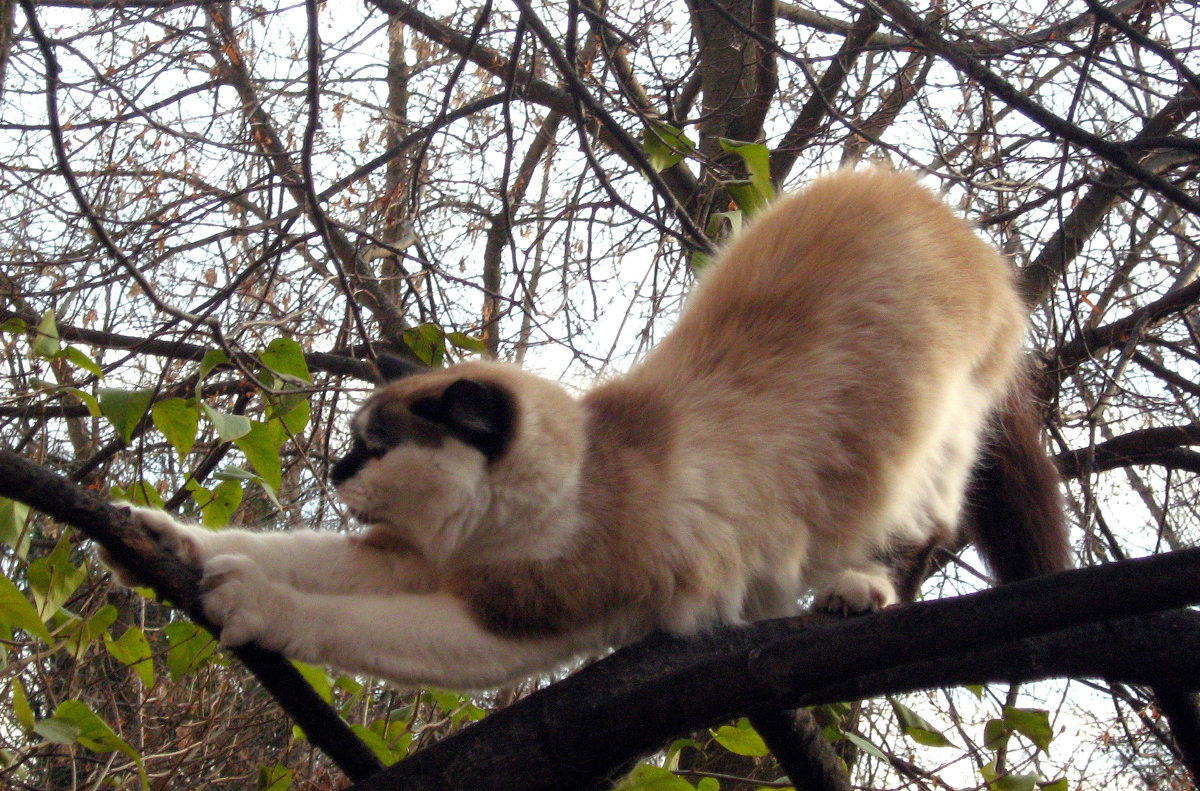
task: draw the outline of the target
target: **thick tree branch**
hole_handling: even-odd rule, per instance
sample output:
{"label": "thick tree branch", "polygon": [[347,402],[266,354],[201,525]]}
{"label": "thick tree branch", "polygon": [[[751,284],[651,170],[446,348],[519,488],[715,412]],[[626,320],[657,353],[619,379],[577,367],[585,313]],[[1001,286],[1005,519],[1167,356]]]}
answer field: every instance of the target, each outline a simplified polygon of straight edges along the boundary
{"label": "thick tree branch", "polygon": [[[165,599],[170,600],[198,624],[214,632],[198,603],[198,573],[170,556],[158,553],[152,541],[132,523],[127,512],[106,502],[96,492],[74,485],[64,478],[5,449],[0,449],[0,495],[21,501],[61,522],[74,526],[105,549],[119,564],[137,569],[140,577]],[[330,756],[345,773],[354,780],[363,780],[382,766],[375,754],[358,739],[332,707],[321,699],[290,662],[278,654],[250,645],[232,650],[307,735],[310,741]]]}
{"label": "thick tree branch", "polygon": [[1053,459],[1064,477],[1073,478],[1088,472],[1098,472],[1130,465],[1154,463],[1166,463],[1178,467],[1200,471],[1200,454],[1182,450],[1182,446],[1200,445],[1200,425],[1187,425],[1153,427],[1130,432],[1098,444],[1061,453]]}
{"label": "thick tree branch", "polygon": [[660,635],[623,650],[354,786],[359,791],[395,791],[521,788],[529,791],[591,787],[676,735],[745,714],[953,684],[1023,681],[1053,677],[1102,677],[1187,690],[1200,689],[1200,668],[1193,660],[1200,647],[1200,615],[1191,612],[1149,613],[1200,602],[1200,553],[1199,549],[1052,575],[962,597],[895,608],[842,623],[813,617],[764,622],[749,627],[721,629],[686,640]]}

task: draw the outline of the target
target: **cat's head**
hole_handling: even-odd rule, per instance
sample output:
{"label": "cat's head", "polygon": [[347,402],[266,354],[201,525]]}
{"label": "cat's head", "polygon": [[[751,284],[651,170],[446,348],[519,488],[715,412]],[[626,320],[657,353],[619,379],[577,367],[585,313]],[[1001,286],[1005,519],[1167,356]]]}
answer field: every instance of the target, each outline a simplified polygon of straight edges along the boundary
{"label": "cat's head", "polygon": [[583,429],[578,404],[560,385],[500,362],[470,362],[439,370],[424,370],[390,360],[381,362],[381,371],[392,381],[374,393],[351,421],[352,440],[349,452],[333,466],[330,477],[341,499],[358,520],[388,533],[439,565],[463,552],[479,563],[492,554],[517,551],[541,513],[574,489],[583,448]]}

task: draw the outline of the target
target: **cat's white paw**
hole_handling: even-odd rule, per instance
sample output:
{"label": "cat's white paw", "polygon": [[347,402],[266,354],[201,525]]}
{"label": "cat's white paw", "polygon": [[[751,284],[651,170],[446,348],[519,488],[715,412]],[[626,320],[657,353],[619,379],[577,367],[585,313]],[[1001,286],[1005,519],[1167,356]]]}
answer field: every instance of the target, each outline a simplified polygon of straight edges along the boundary
{"label": "cat's white paw", "polygon": [[817,594],[815,601],[816,608],[845,615],[859,614],[873,612],[896,603],[898,599],[894,586],[885,573],[874,573],[851,569],[844,570],[824,589]]}
{"label": "cat's white paw", "polygon": [[226,554],[213,557],[205,563],[201,582],[202,602],[205,614],[220,630],[220,642],[227,646],[234,647],[253,642],[262,647],[274,650],[286,649],[288,635],[285,626],[289,621],[293,607],[285,588],[272,582],[255,562],[246,555]]}
{"label": "cat's white paw", "polygon": [[[199,536],[206,532],[201,528],[179,522],[169,514],[161,510],[121,504],[116,507],[129,512],[132,520],[155,544],[159,552],[171,555],[186,565],[199,568],[203,560]],[[115,561],[103,547],[97,547],[101,562],[110,569],[118,582],[128,588],[140,584],[140,579],[135,571],[126,568]]]}

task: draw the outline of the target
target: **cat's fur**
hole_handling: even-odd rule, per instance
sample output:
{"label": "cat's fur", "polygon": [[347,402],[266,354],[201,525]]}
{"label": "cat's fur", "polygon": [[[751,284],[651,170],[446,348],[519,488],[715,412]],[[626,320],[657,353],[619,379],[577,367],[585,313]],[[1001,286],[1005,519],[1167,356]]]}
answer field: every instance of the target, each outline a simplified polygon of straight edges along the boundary
{"label": "cat's fur", "polygon": [[873,170],[835,173],[776,203],[742,232],[698,283],[674,330],[633,370],[575,399],[560,386],[506,364],[477,361],[402,378],[377,391],[353,419],[354,446],[333,472],[339,496],[367,529],[363,534],[212,532],[142,509],[141,521],[167,549],[204,570],[204,607],[228,645],[254,642],[296,658],[413,684],[482,688],[550,668],[581,652],[630,641],[657,628],[686,633],[709,626],[791,614],[809,589],[820,606],[855,613],[897,602],[890,558],[921,558],[956,535],[970,478],[985,440],[997,444],[980,473],[983,503],[994,488],[1013,502],[995,519],[975,507],[969,522],[985,521],[983,549],[1004,578],[1065,567],[1067,548],[1054,477],[1022,399],[1020,352],[1026,317],[1008,264],[936,198],[907,175]]}

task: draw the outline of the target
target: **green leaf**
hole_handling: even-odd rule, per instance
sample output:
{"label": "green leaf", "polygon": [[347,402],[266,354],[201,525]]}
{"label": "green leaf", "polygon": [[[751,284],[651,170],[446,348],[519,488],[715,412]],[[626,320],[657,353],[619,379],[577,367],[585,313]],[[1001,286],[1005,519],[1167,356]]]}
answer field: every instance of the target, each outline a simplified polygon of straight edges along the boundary
{"label": "green leaf", "polygon": [[691,253],[689,263],[693,271],[698,272],[709,266],[712,262],[712,256],[702,251],[697,250]]}
{"label": "green leaf", "polygon": [[941,732],[906,706],[895,699],[888,698],[899,723],[907,735],[915,741],[926,746],[939,747],[954,746]]}
{"label": "green leaf", "polygon": [[276,765],[260,767],[257,780],[257,791],[287,791],[292,781],[292,773],[286,766]]}
{"label": "green leaf", "polygon": [[993,791],[1034,791],[1037,783],[1038,776],[1030,774],[1026,775],[1010,774],[992,780],[987,787]]}
{"label": "green leaf", "polygon": [[332,687],[330,678],[323,668],[296,660],[292,660],[293,665],[301,675],[326,703],[332,703]]}
{"label": "green leaf", "polygon": [[485,340],[471,336],[459,331],[455,331],[447,334],[445,339],[456,348],[465,351],[478,354],[486,354],[487,348]]}
{"label": "green leaf", "polygon": [[56,717],[49,717],[35,724],[33,731],[50,742],[61,744],[75,744],[82,730],[72,721]]}
{"label": "green leaf", "polygon": [[25,732],[33,731],[35,727],[35,718],[22,683],[18,677],[12,676],[12,706],[14,717]]}
{"label": "green leaf", "polygon": [[766,755],[769,751],[762,739],[745,718],[741,719],[734,725],[722,725],[714,734],[716,741],[723,747],[734,754],[751,757],[760,757]]}
{"label": "green leaf", "polygon": [[49,644],[53,639],[34,606],[7,576],[0,574],[0,623],[19,628]]}
{"label": "green leaf", "polygon": [[983,685],[966,685],[965,688],[973,694],[974,694],[977,699],[982,700],[983,697],[984,687]]}
{"label": "green leaf", "polygon": [[143,788],[148,788],[147,779],[140,754],[114,732],[109,725],[82,702],[74,699],[64,701],[58,706],[52,719],[74,725],[78,730],[76,741],[93,752],[102,753],[117,751],[126,755],[136,763],[140,774]]}
{"label": "green leaf", "polygon": [[197,405],[195,399],[169,398],[152,405],[151,414],[155,426],[167,439],[175,450],[179,459],[183,460],[194,446],[199,420]]}
{"label": "green leaf", "polygon": [[196,388],[198,393],[202,382],[216,367],[229,364],[229,359],[227,354],[222,349],[212,349],[207,352],[201,361],[197,376],[197,384]]}
{"label": "green leaf", "polygon": [[[706,229],[706,233],[710,238],[719,239],[729,235],[737,234],[741,230],[745,213],[741,211],[735,211],[715,212],[710,215]],[[728,224],[728,233],[726,233],[726,224]]]}
{"label": "green leaf", "polygon": [[403,338],[405,342],[420,359],[432,368],[439,368],[442,364],[445,352],[445,336],[440,327],[431,323],[426,323],[404,331]]}
{"label": "green leaf", "polygon": [[155,681],[151,646],[145,634],[138,626],[131,626],[116,641],[107,636],[105,642],[106,648],[115,659],[133,670],[145,688],[149,689],[153,687]]}
{"label": "green leaf", "polygon": [[28,519],[30,508],[22,502],[0,497],[0,542],[12,548],[20,558],[26,558],[31,536]]}
{"label": "green leaf", "polygon": [[724,151],[737,155],[742,159],[750,176],[750,183],[761,198],[765,201],[769,201],[776,197],[770,176],[770,151],[765,145],[757,143],[747,143],[720,138],[719,141]]}
{"label": "green leaf", "polygon": [[64,531],[50,554],[32,561],[28,566],[27,573],[36,608],[42,621],[49,619],[68,599],[85,579],[86,575],[84,571],[70,562],[71,544],[68,533]]}
{"label": "green leaf", "polygon": [[38,326],[35,339],[32,345],[33,352],[39,356],[46,358],[52,358],[59,352],[59,335],[55,320],[54,311],[49,308],[43,315]]}
{"label": "green leaf", "polygon": [[384,765],[392,765],[404,755],[397,755],[389,746],[383,737],[378,733],[360,724],[355,723],[350,726],[352,730],[372,751]]}
{"label": "green leaf", "polygon": [[217,432],[219,439],[223,442],[232,442],[248,434],[251,429],[251,421],[246,417],[239,415],[227,415],[216,410],[205,403],[201,402],[200,407]]}
{"label": "green leaf", "polygon": [[[121,490],[114,486],[114,497],[126,500],[132,504],[157,508],[161,509],[164,504],[161,494],[154,487],[144,480],[139,480],[130,484],[127,490]],[[120,495],[115,494],[119,489]]]}
{"label": "green leaf", "polygon": [[984,748],[991,750],[997,750],[1002,749],[1007,742],[1012,732],[1002,719],[991,719],[985,724],[984,737]]}
{"label": "green leaf", "polygon": [[61,391],[69,394],[76,398],[86,406],[89,412],[92,417],[100,417],[102,414],[98,401],[93,395],[79,388],[73,387],[62,387]]}
{"label": "green leaf", "polygon": [[168,670],[172,679],[175,680],[194,672],[209,660],[215,651],[216,643],[211,634],[197,625],[184,621],[177,621],[169,624],[163,630],[167,637],[169,645],[167,656]]}
{"label": "green leaf", "polygon": [[260,353],[259,358],[264,365],[273,373],[289,377],[293,380],[306,383],[311,382],[311,376],[301,347],[296,341],[286,338],[277,338],[269,343],[266,349]]}
{"label": "green leaf", "polygon": [[643,129],[643,149],[656,172],[661,172],[675,165],[695,149],[695,144],[683,131],[664,122],[655,120],[648,123]]}
{"label": "green leaf", "polygon": [[223,527],[228,524],[233,514],[242,501],[244,492],[241,482],[234,480],[223,480],[212,491],[190,479],[186,485],[201,510],[203,524],[208,527]]}
{"label": "green leaf", "polygon": [[728,181],[721,184],[730,194],[738,206],[747,217],[753,216],[769,203],[770,198],[762,194],[756,186],[750,181]]}
{"label": "green leaf", "polygon": [[99,393],[99,404],[101,412],[110,422],[127,445],[131,441],[133,433],[139,422],[145,415],[153,399],[154,391],[149,389],[137,390],[128,390],[108,388],[100,388]]}
{"label": "green leaf", "polygon": [[26,322],[22,319],[18,317],[11,317],[0,324],[0,332],[12,334],[25,334],[27,327]]}
{"label": "green leaf", "polygon": [[1068,782],[1065,776],[1064,777],[1052,782],[1040,784],[1041,791],[1068,791]]}
{"label": "green leaf", "polygon": [[104,377],[102,369],[93,361],[91,357],[81,350],[73,346],[69,346],[58,352],[55,356],[60,358],[64,357],[69,360],[77,366],[100,378]]}
{"label": "green leaf", "polygon": [[696,791],[720,791],[720,786],[719,781],[711,777],[704,777],[699,780],[696,785]]}
{"label": "green leaf", "polygon": [[118,613],[115,605],[107,604],[102,607],[88,619],[83,621],[75,620],[79,622],[66,637],[66,646],[69,653],[77,660],[81,658],[91,644],[102,637],[107,638],[107,630],[116,620]]}
{"label": "green leaf", "polygon": [[634,770],[630,776],[618,787],[618,791],[695,791],[695,787],[686,780],[663,768],[647,764],[640,764]]}
{"label": "green leaf", "polygon": [[249,421],[250,425],[249,431],[234,442],[243,453],[250,464],[266,484],[277,494],[282,482],[282,472],[278,446],[272,433],[266,424],[256,421]]}
{"label": "green leaf", "polygon": [[1048,711],[1036,709],[1023,709],[1006,706],[1004,710],[1004,722],[1010,728],[1026,737],[1032,742],[1044,753],[1048,752],[1049,745],[1053,738],[1053,732],[1050,724]]}
{"label": "green leaf", "polygon": [[863,737],[851,732],[843,732],[841,736],[864,752],[885,762],[889,760],[886,754],[871,742]]}

